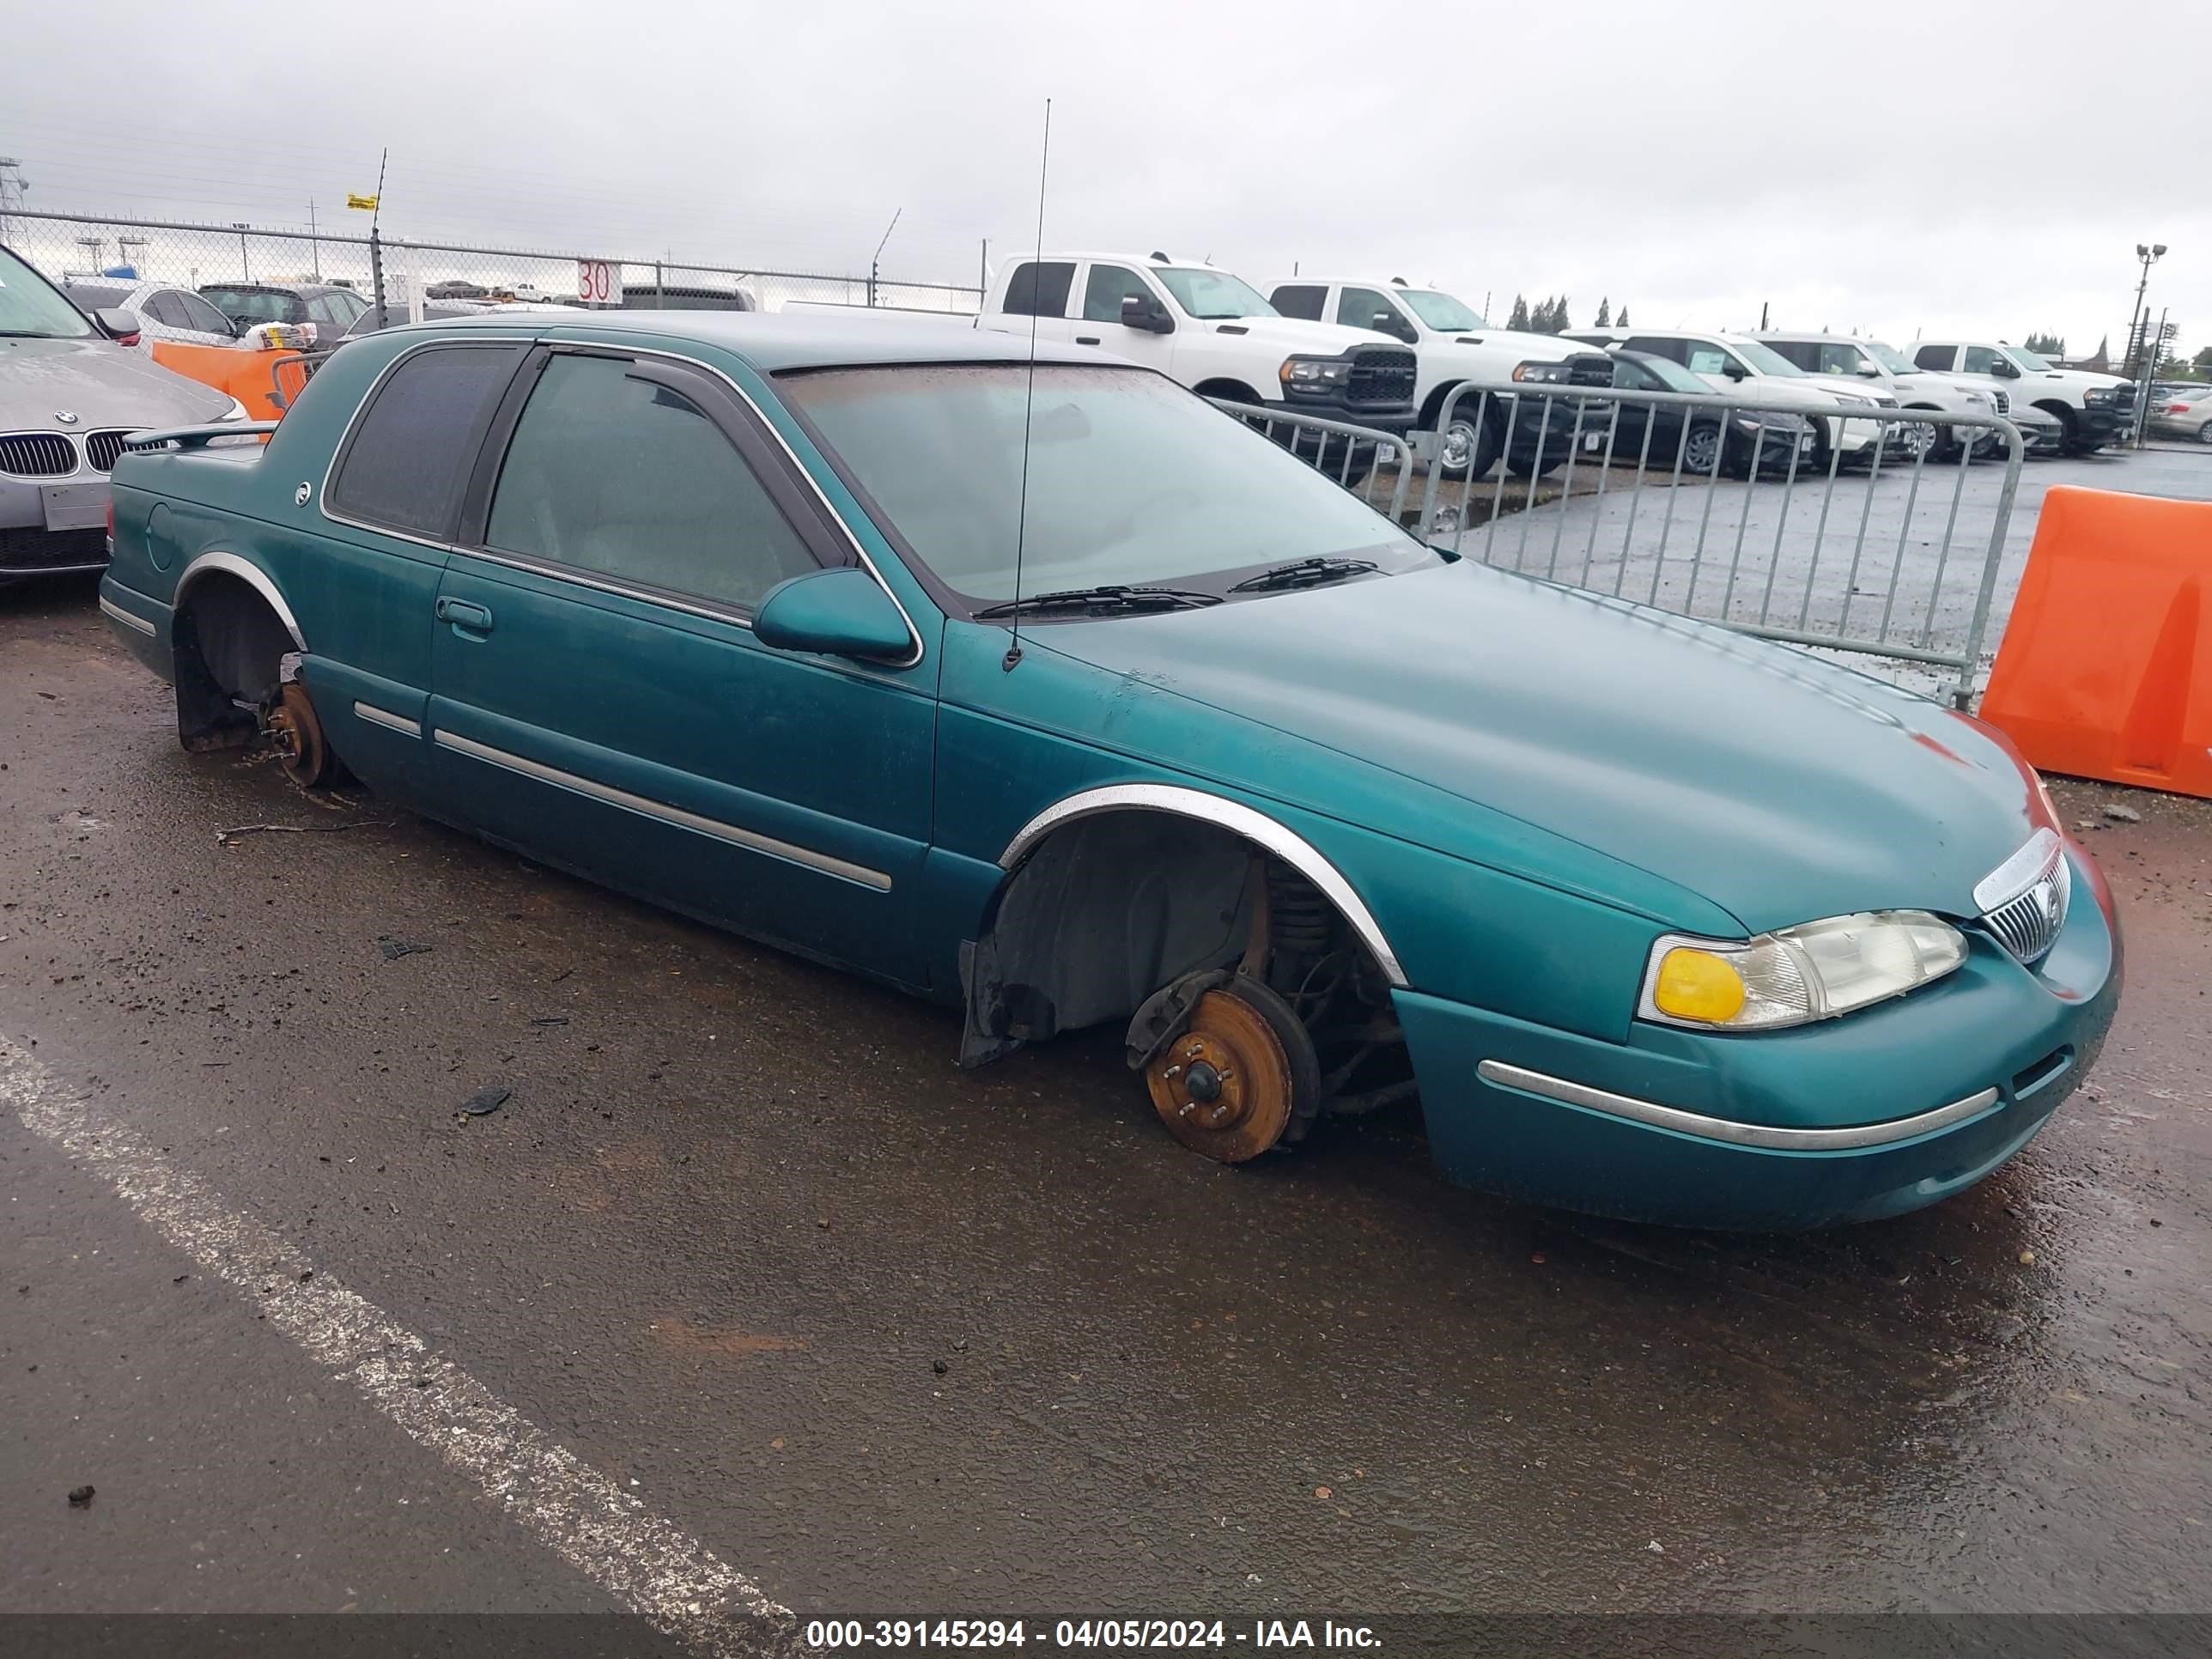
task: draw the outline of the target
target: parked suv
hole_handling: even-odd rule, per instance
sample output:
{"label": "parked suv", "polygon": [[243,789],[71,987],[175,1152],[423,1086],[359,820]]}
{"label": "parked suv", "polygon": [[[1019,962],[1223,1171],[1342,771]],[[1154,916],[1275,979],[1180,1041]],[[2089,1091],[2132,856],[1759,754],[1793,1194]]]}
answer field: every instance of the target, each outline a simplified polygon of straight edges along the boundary
{"label": "parked suv", "polygon": [[202,285],[199,294],[242,331],[259,324],[273,322],[314,327],[317,343],[334,345],[370,307],[369,301],[350,289],[337,284],[308,283],[226,283]]}
{"label": "parked suv", "polygon": [[1406,345],[1373,331],[1282,316],[1254,289],[1232,274],[1210,266],[1121,254],[1061,253],[1015,262],[996,275],[976,322],[980,328],[1026,335],[1034,325],[1039,340],[1096,346],[1158,369],[1198,392],[1243,404],[1329,418],[1402,434],[1414,425],[1418,359]]}
{"label": "parked suv", "polygon": [[2060,422],[2063,446],[2068,453],[2085,453],[2133,436],[2136,386],[2120,376],[2060,368],[2035,354],[2000,342],[1916,341],[1912,358],[1917,368],[1939,373],[1984,376],[2008,388],[2012,403],[2040,410]]}
{"label": "parked suv", "polygon": [[[1809,374],[1762,342],[1747,336],[1721,333],[1650,332],[1617,328],[1571,331],[1567,337],[1605,347],[1618,346],[1667,358],[1683,365],[1716,389],[1751,401],[1783,404],[1806,410],[1814,429],[1814,469],[1826,471],[1835,454],[1845,459],[1870,459],[1881,435],[1881,422],[1844,420],[1820,412],[1852,407],[1896,407],[1898,400],[1861,382]],[[1935,442],[1932,426],[1907,426],[1886,446],[1910,454]]]}
{"label": "parked suv", "polygon": [[[1765,331],[1753,336],[1807,374],[1831,379],[1856,380],[1885,389],[1902,408],[1935,410],[1961,416],[2008,413],[2009,398],[1988,383],[1962,383],[1918,367],[1885,342],[1822,333]],[[1986,453],[1992,440],[2002,448],[2002,435],[1990,428],[1937,426],[1930,456],[1940,460],[1956,457],[1962,444],[1973,443],[1978,454]]]}
{"label": "parked suv", "polygon": [[[1601,387],[1613,386],[1613,366],[1602,352],[1581,350],[1556,335],[1539,335],[1493,327],[1458,298],[1436,289],[1410,286],[1401,277],[1385,280],[1298,277],[1273,284],[1268,296],[1275,309],[1285,316],[1379,331],[1417,349],[1419,372],[1415,392],[1419,429],[1435,433],[1451,392],[1463,384],[1497,385],[1539,377],[1522,371],[1565,362],[1566,384]],[[1535,421],[1513,415],[1510,393],[1483,399],[1471,394],[1461,399],[1449,429],[1439,432],[1434,460],[1449,476],[1486,475],[1510,437],[1518,462],[1524,428],[1531,449],[1538,434]],[[1582,438],[1592,449],[1601,446],[1605,431],[1585,410]],[[1571,425],[1575,412],[1563,399],[1551,398],[1554,424]],[[1556,385],[1561,377],[1547,374],[1540,380]]]}

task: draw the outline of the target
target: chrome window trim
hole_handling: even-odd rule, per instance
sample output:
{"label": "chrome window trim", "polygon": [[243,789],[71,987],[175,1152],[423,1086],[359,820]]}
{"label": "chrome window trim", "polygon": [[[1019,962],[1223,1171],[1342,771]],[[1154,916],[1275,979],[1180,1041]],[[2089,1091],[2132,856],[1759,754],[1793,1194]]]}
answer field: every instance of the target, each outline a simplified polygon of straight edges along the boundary
{"label": "chrome window trim", "polygon": [[157,634],[155,624],[131,612],[101,595],[98,600],[100,611],[112,620],[150,637]]}
{"label": "chrome window trim", "polygon": [[422,734],[420,722],[362,701],[356,700],[351,707],[356,718],[419,739]]}
{"label": "chrome window trim", "polygon": [[1986,915],[2026,894],[2048,876],[2063,856],[2063,841],[2057,830],[2047,826],[2039,829],[2017,850],[1974,886],[1972,896],[1978,911]]}
{"label": "chrome window trim", "polygon": [[272,580],[258,568],[240,556],[227,551],[216,550],[202,553],[189,562],[180,575],[175,589],[173,607],[180,606],[189,589],[203,574],[215,569],[235,575],[252,586],[270,605],[301,652],[309,649],[295,616]]}
{"label": "chrome window trim", "polygon": [[1729,1145],[1777,1151],[1819,1152],[1861,1150],[1888,1145],[1962,1124],[1998,1108],[2001,1092],[1993,1085],[1949,1104],[1905,1118],[1840,1128],[1809,1129],[1748,1124],[1668,1107],[1486,1058],[1478,1064],[1477,1075],[1486,1083],[1640,1123]]}
{"label": "chrome window trim", "polygon": [[1066,798],[1032,817],[1014,836],[996,861],[1009,872],[1019,866],[1049,832],[1079,819],[1120,810],[1156,811],[1212,823],[1249,839],[1295,868],[1332,902],[1361,939],[1393,988],[1407,988],[1410,981],[1375,917],[1346,879],[1316,848],[1285,825],[1243,804],[1192,788],[1160,784],[1128,784],[1096,787]]}
{"label": "chrome window trim", "polygon": [[893,882],[887,873],[678,808],[440,729],[433,736],[439,746],[678,827],[827,873],[880,892],[890,892]]}
{"label": "chrome window trim", "polygon": [[670,610],[750,630],[752,620],[732,609],[717,609],[704,602],[678,599],[665,592],[656,592],[626,584],[553,561],[537,559],[526,555],[457,545],[450,550],[456,556],[491,563]]}
{"label": "chrome window trim", "polygon": [[[391,359],[361,397],[331,455],[315,498],[325,520],[453,554],[459,554],[704,617],[750,629],[750,621],[743,616],[573,574],[566,568],[526,560],[524,556],[441,542],[332,514],[327,505],[328,489],[337,457],[344,453],[356,424],[384,382],[409,356],[442,343],[518,343],[581,347],[685,364],[705,373],[723,385],[750,410],[848,544],[858,561],[892,602],[908,629],[912,649],[906,658],[871,665],[902,670],[917,665],[926,658],[925,636],[848,522],[758,402],[726,371],[705,360],[660,347],[539,335],[477,335],[471,331],[440,335],[408,347]],[[562,328],[580,326],[563,321]]]}

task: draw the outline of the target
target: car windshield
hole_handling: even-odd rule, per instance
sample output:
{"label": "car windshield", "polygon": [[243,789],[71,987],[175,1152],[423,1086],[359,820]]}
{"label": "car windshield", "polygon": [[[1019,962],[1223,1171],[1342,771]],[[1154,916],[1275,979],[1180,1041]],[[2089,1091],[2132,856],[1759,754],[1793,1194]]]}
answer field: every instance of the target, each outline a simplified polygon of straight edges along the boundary
{"label": "car windshield", "polygon": [[1481,316],[1450,295],[1436,290],[1398,289],[1395,295],[1412,309],[1425,325],[1439,331],[1455,332],[1484,329],[1488,326]]}
{"label": "car windshield", "polygon": [[1279,315],[1274,307],[1250,286],[1231,274],[1205,268],[1153,266],[1151,270],[1167,287],[1187,313],[1198,319],[1224,319]]}
{"label": "car windshield", "polygon": [[2031,373],[2045,373],[2053,371],[2056,366],[2038,355],[2022,349],[2006,346],[2002,349],[2013,362],[2025,371]]}
{"label": "car windshield", "polygon": [[1626,361],[1632,365],[1641,368],[1658,381],[1668,392],[1710,395],[1712,389],[1701,377],[1673,361],[1650,354]]}
{"label": "car windshield", "polygon": [[[1160,375],[1132,368],[1044,364],[1034,371],[1034,406],[1025,410],[1026,367],[1012,363],[926,365],[794,372],[779,384],[887,525],[945,585],[978,605],[1016,596],[1018,539],[1023,595],[1112,585],[1167,584],[1218,592],[1255,569],[1313,556],[1359,556],[1392,573],[1433,564],[1437,557],[1351,494],[1255,431]],[[1025,489],[1027,534],[1018,538]]]}
{"label": "car windshield", "polygon": [[1861,343],[1865,349],[1893,374],[1916,374],[1921,372],[1917,365],[1891,346],[1880,342],[1869,341]]}
{"label": "car windshield", "polygon": [[77,338],[92,335],[94,331],[85,315],[15,254],[0,247],[0,337]]}
{"label": "car windshield", "polygon": [[1760,342],[1746,340],[1731,342],[1730,349],[1757,373],[1763,375],[1801,377],[1804,373],[1796,366]]}

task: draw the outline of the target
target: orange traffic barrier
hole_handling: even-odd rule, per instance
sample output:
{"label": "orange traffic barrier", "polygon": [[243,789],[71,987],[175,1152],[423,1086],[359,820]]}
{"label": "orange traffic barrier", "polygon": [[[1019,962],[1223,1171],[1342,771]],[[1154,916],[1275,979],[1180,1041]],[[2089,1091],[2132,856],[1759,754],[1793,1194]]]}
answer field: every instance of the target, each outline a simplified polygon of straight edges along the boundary
{"label": "orange traffic barrier", "polygon": [[2057,485],[2047,491],[2024,575],[1978,714],[2007,733],[2039,769],[2212,798],[2212,502],[2181,501]]}
{"label": "orange traffic barrier", "polygon": [[244,404],[254,420],[280,420],[285,403],[278,398],[277,366],[296,359],[298,355],[155,341],[150,349],[155,361],[171,370],[226,392]]}

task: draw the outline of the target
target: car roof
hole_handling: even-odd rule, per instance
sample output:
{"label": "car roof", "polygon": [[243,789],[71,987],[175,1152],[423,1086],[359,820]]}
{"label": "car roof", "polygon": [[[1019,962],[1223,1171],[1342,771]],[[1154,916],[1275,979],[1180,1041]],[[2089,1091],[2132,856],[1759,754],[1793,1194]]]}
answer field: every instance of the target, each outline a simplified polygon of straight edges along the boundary
{"label": "car roof", "polygon": [[266,282],[211,282],[202,285],[202,292],[211,289],[227,292],[270,292],[283,293],[305,298],[331,292],[339,292],[362,297],[358,290],[331,283]]}
{"label": "car roof", "polygon": [[[586,333],[610,333],[690,341],[729,350],[763,373],[818,368],[926,363],[1026,362],[1032,357],[1029,337],[975,328],[961,313],[947,313],[945,320],[872,318],[850,320],[818,312],[793,315],[774,313],[674,309],[564,311],[495,313],[410,325],[384,334],[433,333],[455,336],[481,330],[514,333],[520,314],[523,327],[563,338]],[[1114,365],[1124,361],[1102,351],[1040,339],[1034,343],[1036,362]]]}

